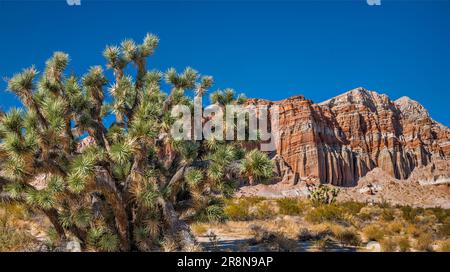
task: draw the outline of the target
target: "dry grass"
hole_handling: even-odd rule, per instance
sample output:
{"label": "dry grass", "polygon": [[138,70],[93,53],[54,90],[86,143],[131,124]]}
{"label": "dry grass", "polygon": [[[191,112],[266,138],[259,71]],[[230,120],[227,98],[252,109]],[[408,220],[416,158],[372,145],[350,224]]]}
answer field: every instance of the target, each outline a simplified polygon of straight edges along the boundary
{"label": "dry grass", "polygon": [[399,251],[402,252],[406,252],[410,251],[411,247],[410,241],[408,237],[400,237],[398,238],[397,238],[396,242],[399,248]]}
{"label": "dry grass", "polygon": [[335,234],[335,238],[336,238],[338,242],[345,246],[358,246],[361,244],[361,240],[360,236],[355,229],[345,229],[341,231],[340,231]]}
{"label": "dry grass", "polygon": [[261,202],[252,207],[251,211],[250,209],[252,219],[253,218],[262,219],[269,219],[275,216],[276,215],[276,211],[275,213],[273,206],[270,202],[266,201],[263,202]]}
{"label": "dry grass", "polygon": [[205,235],[208,230],[208,227],[203,223],[194,223],[191,225],[191,229],[195,235],[200,236],[201,236]]}
{"label": "dry grass", "polygon": [[365,227],[364,227],[362,231],[364,236],[367,241],[376,241],[380,242],[384,238],[385,234],[382,227],[378,225],[373,224]]}
{"label": "dry grass", "polygon": [[450,252],[450,238],[439,242],[439,246],[438,248],[440,252]]}
{"label": "dry grass", "polygon": [[422,233],[417,239],[416,241],[415,248],[416,249],[419,251],[433,251],[433,239],[431,234],[427,233]]}
{"label": "dry grass", "polygon": [[384,252],[395,252],[397,246],[395,242],[392,238],[388,237],[385,237],[379,241],[381,246],[381,250]]}
{"label": "dry grass", "polygon": [[361,220],[366,221],[378,220],[382,213],[383,213],[383,209],[377,206],[365,206],[367,207],[363,207],[357,215]]}
{"label": "dry grass", "polygon": [[252,229],[254,240],[254,244],[262,245],[266,248],[271,251],[275,251],[290,252],[295,251],[297,247],[297,241],[286,236],[281,232],[277,232],[271,231],[256,225],[252,225]]}
{"label": "dry grass", "polygon": [[23,224],[19,224],[19,221],[25,220],[28,215],[25,209],[19,205],[3,205],[0,209],[0,252],[21,251],[26,251],[32,249],[32,247],[36,245],[36,241],[34,237],[27,231],[21,226],[25,226]]}
{"label": "dry grass", "polygon": [[419,209],[408,207],[392,207],[388,205],[370,205],[352,202],[315,206],[298,199],[282,199],[272,200],[257,198],[243,199],[228,201],[225,206],[226,214],[233,219],[221,224],[192,225],[194,233],[198,235],[203,233],[210,228],[214,228],[221,235],[243,237],[255,237],[254,225],[264,230],[261,235],[270,242],[263,243],[267,250],[282,251],[288,251],[293,250],[288,245],[295,241],[309,242],[317,250],[326,250],[333,244],[344,246],[365,247],[365,243],[372,241],[379,242],[383,251],[431,251],[436,244],[436,249],[443,251],[448,250],[448,241],[450,221],[446,210],[438,209]]}
{"label": "dry grass", "polygon": [[424,230],[420,227],[416,225],[412,224],[408,224],[408,225],[405,230],[408,235],[409,236],[413,238],[417,238],[424,233]]}
{"label": "dry grass", "polygon": [[386,229],[389,233],[394,234],[399,234],[403,231],[404,227],[404,226],[403,222],[397,219],[393,221],[386,225]]}

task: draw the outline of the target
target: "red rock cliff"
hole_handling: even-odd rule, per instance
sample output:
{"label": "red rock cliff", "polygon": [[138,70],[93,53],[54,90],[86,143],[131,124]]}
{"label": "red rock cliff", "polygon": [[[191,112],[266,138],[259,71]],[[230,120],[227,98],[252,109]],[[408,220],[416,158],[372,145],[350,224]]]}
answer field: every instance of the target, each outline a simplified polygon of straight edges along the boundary
{"label": "red rock cliff", "polygon": [[357,184],[358,179],[374,168],[379,167],[394,177],[400,179],[406,179],[416,167],[428,165],[432,161],[436,159],[443,159],[450,160],[450,129],[431,119],[426,109],[417,102],[405,97],[392,101],[385,95],[374,92],[362,88],[358,88],[318,104],[301,96],[296,96],[277,102],[255,99],[249,100],[251,104],[280,105],[280,118],[279,122],[280,144],[277,148],[277,152],[297,175],[303,178],[308,177],[318,178],[323,183],[329,183],[340,186],[352,186]]}

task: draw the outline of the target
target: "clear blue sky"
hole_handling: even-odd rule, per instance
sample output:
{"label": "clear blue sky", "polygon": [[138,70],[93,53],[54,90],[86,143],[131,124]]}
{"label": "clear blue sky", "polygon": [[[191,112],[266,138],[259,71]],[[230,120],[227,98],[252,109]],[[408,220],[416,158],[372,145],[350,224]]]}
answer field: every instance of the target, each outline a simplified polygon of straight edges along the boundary
{"label": "clear blue sky", "polygon": [[[299,94],[318,102],[359,86],[387,94],[393,99],[406,95],[421,102],[437,121],[450,126],[450,1],[396,1],[382,0],[382,6],[368,6],[364,0],[340,1],[289,1],[285,2],[257,1],[196,1],[184,2],[176,1],[167,3],[152,1],[83,1],[80,7],[68,6],[64,0],[44,1],[0,1],[0,77],[9,76],[34,63],[41,72],[43,64],[53,51],[60,50],[71,54],[71,63],[68,73],[83,74],[90,65],[106,64],[101,55],[104,45],[118,43],[125,38],[141,40],[147,31],[157,34],[161,41],[154,57],[149,60],[149,67],[164,70],[172,66],[178,69],[191,66],[204,74],[214,75],[217,88],[231,87],[250,96],[276,100]],[[19,103],[14,97],[5,91],[6,85],[3,80],[0,84],[0,105],[4,110]]]}

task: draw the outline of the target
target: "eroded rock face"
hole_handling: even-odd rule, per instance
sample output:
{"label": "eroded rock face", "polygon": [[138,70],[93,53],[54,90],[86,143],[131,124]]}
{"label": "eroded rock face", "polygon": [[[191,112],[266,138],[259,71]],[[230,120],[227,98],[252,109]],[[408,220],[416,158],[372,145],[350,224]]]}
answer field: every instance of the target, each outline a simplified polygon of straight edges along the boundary
{"label": "eroded rock face", "polygon": [[393,101],[385,95],[370,91],[363,88],[358,88],[321,103],[316,104],[302,96],[296,96],[277,102],[256,99],[248,100],[250,104],[278,105],[280,110],[279,130],[280,134],[280,143],[277,148],[277,152],[294,173],[298,174],[300,178],[310,177],[319,179],[323,183],[329,183],[340,186],[354,186],[360,178],[373,169],[378,167],[396,179],[407,179],[415,168],[428,165],[433,161],[438,159],[450,160],[450,129],[432,120],[424,107],[418,103],[406,97]]}

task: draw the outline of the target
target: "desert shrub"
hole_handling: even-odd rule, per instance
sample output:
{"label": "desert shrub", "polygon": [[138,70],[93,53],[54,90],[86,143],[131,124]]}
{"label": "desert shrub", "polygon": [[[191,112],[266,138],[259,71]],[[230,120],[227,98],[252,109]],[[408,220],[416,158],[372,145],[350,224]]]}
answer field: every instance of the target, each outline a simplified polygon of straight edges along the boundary
{"label": "desert shrub", "polygon": [[312,245],[319,250],[324,251],[326,251],[330,246],[330,242],[329,238],[325,237],[314,241]]}
{"label": "desert shrub", "polygon": [[319,225],[314,225],[310,227],[310,230],[313,235],[315,240],[322,239],[327,237],[329,238],[334,236],[334,234],[329,224],[317,224]]}
{"label": "desert shrub", "polygon": [[358,218],[364,221],[369,221],[374,220],[380,217],[383,211],[383,209],[377,206],[365,206],[367,207],[363,207],[357,215]]}
{"label": "desert shrub", "polygon": [[247,197],[239,199],[239,202],[244,205],[250,206],[255,205],[265,200],[267,200],[263,197],[259,197],[255,196],[253,197]]}
{"label": "desert shrub", "polygon": [[402,222],[398,220],[395,220],[387,224],[386,228],[388,232],[396,234],[402,233],[401,232],[403,228],[403,224]]}
{"label": "desert shrub", "polygon": [[35,239],[29,233],[22,229],[18,228],[12,224],[13,221],[11,216],[7,214],[3,214],[5,215],[0,216],[0,252],[15,251],[23,251],[28,249],[35,243]]}
{"label": "desert shrub", "polygon": [[258,203],[255,207],[254,212],[251,212],[253,219],[267,219],[273,217],[275,214],[273,207],[269,202],[260,202],[262,203]]}
{"label": "desert shrub", "polygon": [[395,242],[392,238],[387,237],[382,239],[378,242],[380,242],[381,250],[384,252],[394,252],[396,250],[396,246],[397,246]]}
{"label": "desert shrub", "polygon": [[365,205],[364,203],[352,201],[346,201],[348,202],[343,202],[339,204],[341,207],[343,209],[348,213],[352,215],[357,215]]}
{"label": "desert shrub", "polygon": [[428,210],[432,211],[436,217],[439,223],[450,223],[449,221],[450,215],[450,209],[436,208],[429,208]]}
{"label": "desert shrub", "polygon": [[425,212],[425,214],[417,216],[416,219],[416,223],[424,227],[427,226],[431,227],[436,225],[437,221],[437,220],[436,216],[432,213],[428,212]]}
{"label": "desert shrub", "polygon": [[251,219],[248,207],[236,204],[232,204],[225,206],[224,211],[225,215],[231,220],[238,221],[250,220]]}
{"label": "desert shrub", "polygon": [[413,224],[409,224],[406,228],[406,233],[411,237],[416,238],[420,236],[424,233],[424,230],[418,226]]}
{"label": "desert shrub", "polygon": [[437,227],[437,235],[441,237],[450,237],[450,223],[445,223]]}
{"label": "desert shrub", "polygon": [[450,239],[445,239],[447,240],[442,241],[439,243],[439,247],[438,248],[440,252],[450,252]]}
{"label": "desert shrub", "polygon": [[316,237],[311,231],[306,228],[301,228],[299,232],[298,237],[299,241],[307,241],[312,240]]}
{"label": "desert shrub", "polygon": [[27,219],[29,216],[30,211],[26,209],[23,205],[19,204],[11,203],[0,203],[0,214],[7,214],[10,218],[19,219]]}
{"label": "desert shrub", "polygon": [[208,230],[208,229],[204,224],[200,223],[195,223],[190,226],[192,231],[195,233],[193,234],[200,235],[204,235]]}
{"label": "desert shrub", "polygon": [[309,222],[313,223],[332,222],[341,222],[346,221],[345,218],[345,214],[342,209],[335,205],[320,205],[318,206],[313,208],[308,211],[305,217],[305,219]]}
{"label": "desert shrub", "polygon": [[365,221],[369,221],[373,219],[370,213],[362,212],[363,213],[359,213],[357,214],[357,218],[359,218],[361,220],[365,222]]}
{"label": "desert shrub", "polygon": [[276,247],[275,249],[278,251],[287,252],[293,252],[296,250],[297,246],[297,242],[294,240],[290,239],[281,233],[275,233],[275,239],[274,243]]}
{"label": "desert shrub", "polygon": [[424,210],[421,208],[414,208],[410,206],[404,206],[400,207],[400,209],[402,212],[402,217],[407,221],[413,223],[416,221],[416,217],[423,214]]}
{"label": "desert shrub", "polygon": [[299,200],[291,198],[282,198],[276,200],[279,209],[279,213],[285,215],[300,215],[302,212],[301,205],[299,201]]}
{"label": "desert shrub", "polygon": [[354,230],[350,229],[345,229],[341,231],[340,231],[335,234],[335,238],[342,244],[348,246],[356,246],[360,245],[361,241],[359,234]]}
{"label": "desert shrub", "polygon": [[383,197],[380,202],[376,205],[379,207],[383,209],[386,209],[391,208],[391,205],[388,200],[384,199]]}
{"label": "desert shrub", "polygon": [[254,219],[255,213],[252,213],[250,209],[255,208],[254,210],[257,210],[257,205],[266,199],[259,197],[248,197],[246,198],[242,198],[229,200],[225,200],[224,214],[228,219],[238,221],[244,221]]}
{"label": "desert shrub", "polygon": [[410,251],[411,245],[408,237],[401,237],[396,240],[400,253],[401,252],[406,252]]}
{"label": "desert shrub", "polygon": [[395,215],[393,210],[389,208],[384,208],[382,213],[381,216],[384,221],[391,221],[395,219]]}
{"label": "desert shrub", "polygon": [[428,233],[422,233],[417,239],[416,241],[415,248],[420,251],[431,251],[434,249],[432,248],[433,240],[432,235]]}
{"label": "desert shrub", "polygon": [[280,232],[275,232],[269,231],[257,225],[252,225],[250,228],[252,233],[254,237],[253,239],[253,243],[261,245],[265,245],[269,250],[274,251],[281,251],[286,252],[295,251],[298,243],[294,240],[290,239]]}
{"label": "desert shrub", "polygon": [[204,210],[204,218],[209,222],[222,222],[226,220],[227,218],[226,214],[225,214],[222,206],[217,204],[216,204],[208,206]]}
{"label": "desert shrub", "polygon": [[384,238],[385,234],[383,230],[380,226],[376,225],[369,225],[365,227],[364,227],[362,231],[367,240],[372,241],[377,241],[379,242]]}

